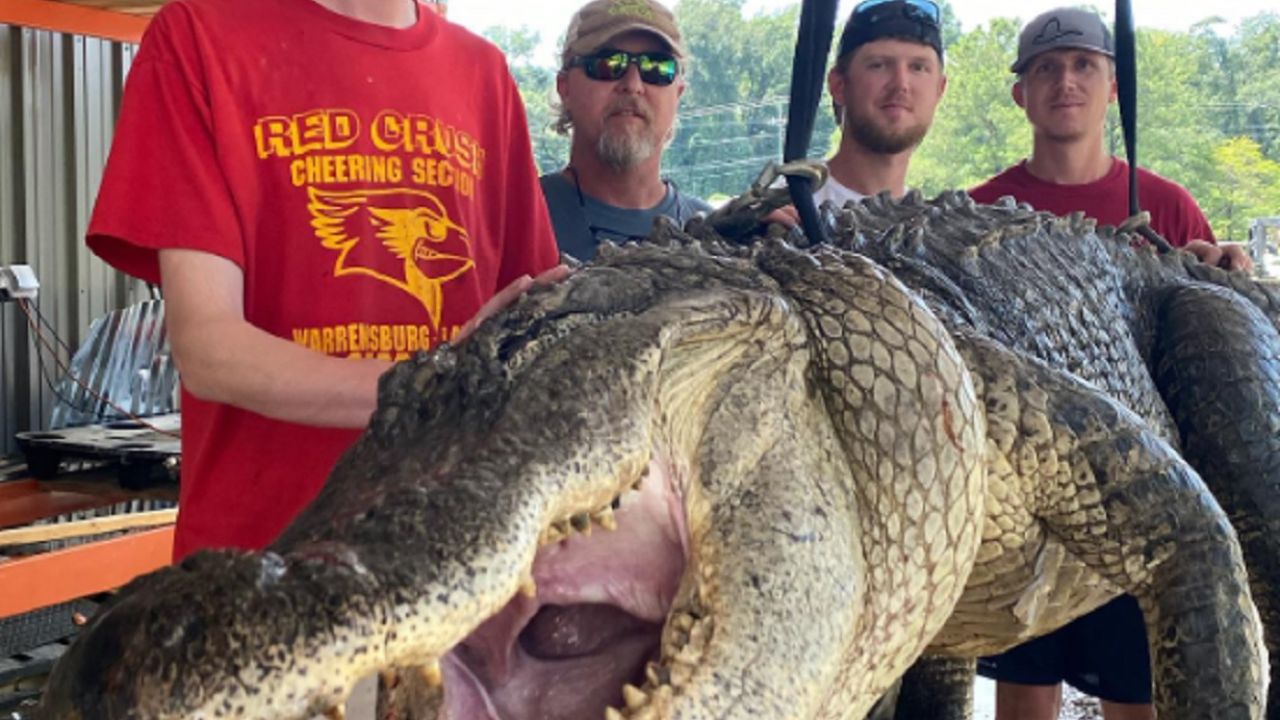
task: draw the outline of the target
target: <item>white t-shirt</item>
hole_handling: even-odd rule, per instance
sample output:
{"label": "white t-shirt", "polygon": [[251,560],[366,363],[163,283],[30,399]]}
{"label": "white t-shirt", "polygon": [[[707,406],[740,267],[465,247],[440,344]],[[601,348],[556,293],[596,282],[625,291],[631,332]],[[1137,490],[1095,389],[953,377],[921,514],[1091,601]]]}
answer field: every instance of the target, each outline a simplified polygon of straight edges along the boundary
{"label": "white t-shirt", "polygon": [[813,193],[815,204],[820,207],[823,202],[830,201],[838,208],[842,208],[847,201],[858,201],[864,198],[864,195],[842,184],[832,176],[829,175],[824,185]]}

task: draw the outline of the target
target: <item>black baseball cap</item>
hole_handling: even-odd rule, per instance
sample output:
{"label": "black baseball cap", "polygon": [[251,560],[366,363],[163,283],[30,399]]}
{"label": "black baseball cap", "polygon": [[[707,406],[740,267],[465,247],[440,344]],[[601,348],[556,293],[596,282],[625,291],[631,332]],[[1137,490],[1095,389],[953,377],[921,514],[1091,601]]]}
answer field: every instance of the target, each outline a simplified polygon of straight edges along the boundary
{"label": "black baseball cap", "polygon": [[891,38],[918,42],[933,47],[942,61],[943,55],[941,28],[941,12],[934,0],[864,0],[853,9],[840,38],[837,57],[842,58],[855,51],[862,45],[878,39]]}

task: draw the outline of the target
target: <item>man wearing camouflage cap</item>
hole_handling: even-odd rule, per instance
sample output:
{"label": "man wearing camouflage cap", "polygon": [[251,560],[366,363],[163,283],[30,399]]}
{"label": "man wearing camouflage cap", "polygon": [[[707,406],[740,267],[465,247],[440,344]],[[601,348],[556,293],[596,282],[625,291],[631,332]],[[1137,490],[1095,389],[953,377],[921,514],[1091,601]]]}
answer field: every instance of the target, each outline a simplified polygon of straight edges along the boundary
{"label": "man wearing camouflage cap", "polygon": [[[1017,75],[1011,93],[1033,126],[1032,155],[969,192],[977,201],[990,203],[1005,195],[1061,216],[1080,210],[1104,224],[1117,225],[1128,219],[1128,164],[1106,152],[1104,141],[1106,112],[1117,96],[1114,44],[1109,30],[1097,13],[1075,8],[1058,8],[1041,14],[1026,25],[1020,34],[1018,55],[1010,70]],[[1060,713],[1062,681],[1100,699],[1105,720],[1151,720],[1154,716],[1150,659],[1143,616],[1134,597],[1124,595],[1054,632],[979,662],[979,672],[997,681],[996,720],[1055,720]],[[1151,213],[1151,226],[1174,245],[1195,252],[1203,261],[1225,265],[1248,260],[1247,255],[1219,250],[1206,217],[1185,188],[1140,167],[1139,184],[1143,208]]]}
{"label": "man wearing camouflage cap", "polygon": [[591,258],[602,240],[619,242],[648,236],[656,217],[665,215],[680,223],[709,208],[702,200],[683,194],[660,174],[662,152],[672,137],[679,100],[685,89],[685,67],[688,56],[672,11],[654,0],[595,0],[582,7],[572,18],[565,39],[556,86],[561,106],[556,128],[571,138],[570,160],[563,170],[543,175],[541,183],[561,251],[583,261]]}

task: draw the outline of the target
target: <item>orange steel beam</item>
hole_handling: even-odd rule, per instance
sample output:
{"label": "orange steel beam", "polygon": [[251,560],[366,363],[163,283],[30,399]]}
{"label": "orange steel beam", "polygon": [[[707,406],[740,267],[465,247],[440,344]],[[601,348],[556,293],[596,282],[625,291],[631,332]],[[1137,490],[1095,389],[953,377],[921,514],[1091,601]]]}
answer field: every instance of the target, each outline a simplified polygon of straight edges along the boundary
{"label": "orange steel beam", "polygon": [[168,565],[171,560],[174,526],[158,528],[0,563],[0,617],[7,617],[119,587],[138,575]]}
{"label": "orange steel beam", "polygon": [[31,27],[72,34],[99,37],[126,43],[138,43],[149,21],[149,17],[49,0],[3,0],[0,4],[0,23]]}

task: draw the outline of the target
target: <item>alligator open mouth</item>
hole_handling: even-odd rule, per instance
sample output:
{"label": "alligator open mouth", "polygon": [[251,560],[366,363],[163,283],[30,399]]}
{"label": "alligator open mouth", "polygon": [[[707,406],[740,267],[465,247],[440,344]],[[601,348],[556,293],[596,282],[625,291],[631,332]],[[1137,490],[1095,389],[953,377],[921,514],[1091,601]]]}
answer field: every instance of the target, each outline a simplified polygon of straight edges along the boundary
{"label": "alligator open mouth", "polygon": [[608,708],[635,706],[646,682],[646,667],[659,659],[660,636],[686,564],[688,536],[684,507],[670,475],[656,461],[634,491],[625,492],[609,507],[567,518],[548,527],[533,567],[534,594],[519,593],[501,612],[487,620],[442,660],[444,698],[441,720],[600,719]]}

